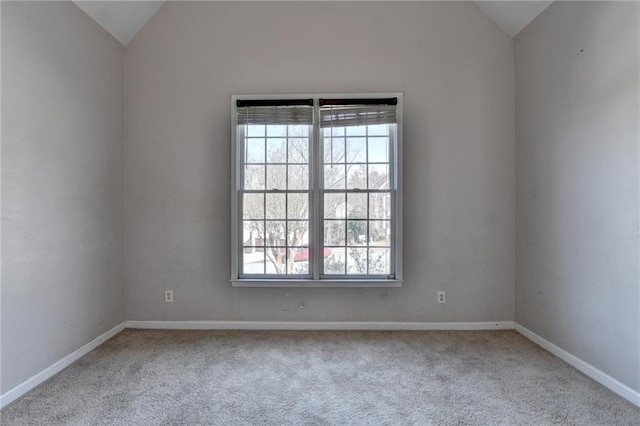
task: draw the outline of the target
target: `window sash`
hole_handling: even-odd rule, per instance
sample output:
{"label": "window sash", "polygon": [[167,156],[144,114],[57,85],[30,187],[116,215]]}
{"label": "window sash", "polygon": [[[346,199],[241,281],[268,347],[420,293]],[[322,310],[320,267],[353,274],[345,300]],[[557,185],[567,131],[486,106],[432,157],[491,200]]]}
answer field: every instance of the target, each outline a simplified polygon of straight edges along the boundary
{"label": "window sash", "polygon": [[[372,248],[389,248],[389,271],[386,273],[366,273],[362,274],[348,273],[348,259],[346,259],[345,270],[345,274],[329,273],[325,272],[324,262],[322,262],[320,278],[332,279],[351,278],[355,279],[376,278],[380,278],[391,279],[395,278],[395,245],[396,237],[395,216],[393,208],[395,204],[395,199],[396,191],[392,189],[383,190],[377,189],[366,190],[360,189],[346,190],[326,189],[321,189],[320,192],[322,201],[326,194],[345,194],[348,205],[349,194],[363,194],[367,196],[367,202],[366,217],[362,218],[349,218],[347,211],[344,218],[325,218],[324,202],[321,202],[321,214],[319,219],[321,222],[322,238],[320,239],[322,248],[344,248],[348,251],[351,248],[365,249],[368,253]],[[345,225],[345,241],[344,245],[336,245],[326,244],[325,225],[326,221],[342,222],[346,225],[349,221],[364,222],[368,225],[365,234],[365,239],[366,245],[362,246],[349,245],[347,240],[349,232]],[[390,229],[389,246],[372,246],[369,241],[370,235],[370,231],[369,227],[371,222],[385,222],[388,221]],[[371,217],[370,194],[388,194],[390,203],[388,219]],[[367,259],[367,270],[371,267]]]}
{"label": "window sash", "polygon": [[[246,273],[244,270],[244,250],[249,247],[258,248],[282,248],[286,249],[291,248],[303,247],[302,243],[298,245],[290,244],[288,240],[289,234],[289,222],[307,222],[310,234],[312,230],[311,208],[308,209],[308,213],[306,218],[288,218],[288,195],[293,194],[306,194],[310,208],[312,190],[239,190],[239,213],[238,218],[240,236],[239,245],[241,260],[238,265],[240,278],[261,278],[270,277],[284,279],[307,279],[312,277],[310,265],[308,267],[309,272],[300,274],[290,273],[281,274],[273,273],[267,274],[265,268],[265,273]],[[266,201],[264,207],[264,215],[260,218],[252,218],[246,219],[244,216],[244,194],[255,194],[262,195],[266,198],[266,194],[280,194],[285,195],[285,216],[282,218],[267,217]],[[263,222],[262,237],[263,241],[263,245],[244,245],[244,237],[243,235],[245,222]],[[284,244],[266,245],[267,233],[267,222],[285,222],[284,240]],[[286,259],[284,267],[287,268],[288,259]],[[265,255],[265,262],[268,260]]]}
{"label": "window sash", "polygon": [[[397,218],[397,202],[396,191],[398,182],[396,176],[396,160],[397,124],[387,122],[383,123],[375,122],[366,125],[381,124],[387,124],[388,152],[388,161],[382,164],[388,165],[388,188],[384,189],[376,188],[369,188],[369,177],[367,176],[367,188],[349,188],[346,175],[344,188],[334,189],[324,187],[325,176],[324,145],[326,141],[325,137],[318,141],[320,157],[319,184],[318,192],[320,199],[318,213],[320,234],[319,239],[322,250],[325,246],[325,221],[324,200],[325,194],[346,194],[348,200],[348,194],[365,194],[367,198],[367,227],[366,246],[359,246],[366,249],[368,254],[371,246],[369,240],[368,227],[371,222],[370,217],[371,212],[369,202],[370,194],[381,193],[388,193],[390,197],[389,216],[391,232],[389,238],[389,271],[385,274],[359,274],[349,273],[348,265],[349,261],[347,258],[349,254],[345,252],[345,274],[326,273],[323,259],[318,256],[318,261],[320,266],[319,279],[374,279],[379,278],[392,279],[396,278],[398,261],[397,256],[398,233]],[[379,137],[379,135],[370,136],[367,129],[365,136],[353,136],[357,137],[363,137],[367,140],[365,146],[366,151],[364,164],[369,165],[369,137]],[[348,127],[343,124],[331,123],[334,125],[321,128],[324,129],[334,127],[341,128]],[[371,266],[367,255],[367,270]],[[349,220],[345,210],[345,224]],[[350,248],[345,238],[345,249]],[[345,141],[350,137],[345,133],[344,137]],[[343,163],[337,164],[348,164],[346,157]],[[349,231],[345,230],[345,237]],[[322,113],[322,106],[319,113]]]}
{"label": "window sash", "polygon": [[[269,260],[266,254],[265,250],[282,248],[287,257],[289,248],[298,247],[289,241],[289,222],[308,222],[308,233],[312,232],[311,203],[311,175],[313,174],[311,160],[312,143],[311,127],[304,138],[308,140],[308,163],[289,162],[289,140],[300,138],[290,135],[288,129],[284,136],[270,137],[266,134],[261,137],[250,137],[246,132],[248,125],[305,125],[312,127],[313,121],[312,114],[308,123],[295,119],[287,119],[282,115],[276,118],[276,122],[269,121],[260,123],[239,118],[242,124],[238,123],[236,131],[240,157],[234,163],[239,167],[238,174],[237,202],[238,208],[237,221],[238,255],[237,274],[239,278],[252,279],[307,279],[311,277],[310,266],[307,273],[266,273]],[[268,188],[268,166],[295,166],[305,165],[309,170],[309,178],[303,189],[290,189],[289,170],[285,169],[284,183],[285,187],[281,189]],[[263,273],[251,273],[245,272],[245,251],[247,247],[262,248],[265,253],[263,268]],[[289,196],[296,194],[307,194],[308,211],[306,220],[289,218],[288,204]],[[263,194],[262,219],[245,219],[244,199],[246,194]],[[244,222],[262,222],[262,246],[244,246]],[[260,189],[246,189],[245,171],[248,166],[255,166],[264,167],[264,186]],[[269,162],[267,156],[267,147],[269,139],[284,139],[286,152],[284,162]],[[258,163],[248,162],[245,149],[250,139],[260,139],[265,141],[264,151],[264,160]],[[283,194],[285,199],[284,217],[280,218],[269,217],[268,206],[266,200],[267,194]],[[283,222],[285,227],[283,235],[284,239],[283,244],[267,245],[268,235],[267,223]],[[290,260],[285,257],[284,268],[286,272]],[[278,106],[279,115],[288,107]],[[238,116],[242,115],[239,111],[247,108],[241,106],[238,110]],[[302,107],[312,112],[314,108]],[[248,108],[271,108],[262,106]]]}
{"label": "window sash", "polygon": [[[367,281],[401,280],[397,273],[400,260],[396,251],[399,235],[396,188],[399,182],[396,176],[396,153],[398,149],[396,136],[399,111],[395,105],[349,105],[318,107],[317,96],[314,107],[296,105],[290,109],[297,113],[296,118],[287,117],[286,107],[234,107],[232,121],[235,126],[234,137],[234,165],[236,177],[233,186],[237,199],[234,217],[237,233],[235,240],[232,244],[237,250],[237,255],[233,263],[232,279],[249,279],[258,281],[281,280],[285,281],[298,279],[314,281],[323,279],[327,282],[345,282],[352,281],[356,284]],[[243,221],[242,198],[245,193],[309,193],[309,242],[310,252],[315,252],[315,256],[310,256],[309,261],[308,274],[247,274],[243,272]],[[390,198],[389,220],[391,235],[390,239],[389,274],[334,274],[324,273],[324,228],[325,224],[324,211],[324,197],[325,193],[388,193]],[[309,190],[245,190],[242,171],[244,164],[244,124],[276,125],[281,124],[306,124],[312,127],[309,132],[309,174],[310,186]],[[395,129],[390,132],[389,165],[389,189],[345,189],[335,190],[323,188],[323,180],[324,159],[322,130],[332,126],[343,127],[375,124],[391,124]],[[250,109],[257,113],[259,108],[260,114],[251,114],[241,113]],[[367,236],[367,245],[358,248],[371,249]],[[367,223],[376,220],[368,218]]]}

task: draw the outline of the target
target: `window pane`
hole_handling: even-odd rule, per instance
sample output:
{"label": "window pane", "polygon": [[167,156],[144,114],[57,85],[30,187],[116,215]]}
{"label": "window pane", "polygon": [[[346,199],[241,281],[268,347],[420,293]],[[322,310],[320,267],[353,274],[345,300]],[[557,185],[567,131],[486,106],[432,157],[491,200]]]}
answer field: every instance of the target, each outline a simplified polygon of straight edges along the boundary
{"label": "window pane", "polygon": [[334,194],[330,193],[328,194],[324,194],[324,218],[346,218],[346,194],[343,193],[339,194]]}
{"label": "window pane", "polygon": [[288,134],[289,137],[308,137],[309,135],[309,126],[305,125],[289,125]]}
{"label": "window pane", "polygon": [[309,255],[310,257],[309,246],[305,247],[292,247],[287,250],[288,255],[287,270],[287,274],[309,274]]}
{"label": "window pane", "polygon": [[347,189],[367,189],[367,165],[349,165],[347,175]]}
{"label": "window pane", "polygon": [[286,139],[269,138],[267,141],[267,163],[286,163]]}
{"label": "window pane", "polygon": [[369,274],[390,274],[390,248],[383,248],[373,247],[369,249],[369,256],[368,260]]}
{"label": "window pane", "polygon": [[388,134],[388,125],[386,124],[382,124],[378,125],[369,125],[367,130],[369,136],[387,136]]}
{"label": "window pane", "polygon": [[336,137],[332,138],[324,138],[324,160],[326,164],[337,164],[345,162],[345,139],[340,137]]}
{"label": "window pane", "polygon": [[264,223],[263,221],[243,221],[243,237],[242,246],[256,246],[263,245],[262,236],[263,235]]}
{"label": "window pane", "polygon": [[271,246],[265,248],[265,252],[266,262],[265,269],[267,274],[286,274],[286,249],[281,246]]}
{"label": "window pane", "polygon": [[265,215],[264,208],[264,194],[249,193],[243,195],[243,219],[264,219]]}
{"label": "window pane", "polygon": [[324,244],[328,246],[337,246],[345,244],[345,221],[341,220],[324,220]]}
{"label": "window pane", "polygon": [[347,217],[351,219],[367,219],[367,193],[348,193],[347,196]]}
{"label": "window pane", "polygon": [[374,245],[385,246],[390,246],[390,236],[391,234],[390,221],[370,221],[369,224],[369,243]]}
{"label": "window pane", "polygon": [[346,127],[346,135],[349,136],[365,136],[367,131],[366,126],[362,125],[364,126],[352,126]]}
{"label": "window pane", "polygon": [[346,249],[343,247],[332,247],[329,254],[324,257],[324,274],[331,274],[344,275],[346,272],[345,266],[346,267],[345,261],[346,257]]}
{"label": "window pane", "polygon": [[289,156],[288,161],[290,163],[309,163],[309,139],[305,138],[294,138],[290,139],[289,138],[288,155]]}
{"label": "window pane", "polygon": [[391,202],[389,193],[370,193],[369,196],[369,217],[372,219],[390,219],[391,215]]}
{"label": "window pane", "polygon": [[321,129],[323,130],[323,134],[325,137],[329,137],[334,136],[332,137],[340,136],[344,136],[345,134],[345,128],[343,127],[328,127]]}
{"label": "window pane", "polygon": [[250,190],[260,190],[265,188],[265,166],[259,165],[249,165],[244,167],[244,188]]}
{"label": "window pane", "polygon": [[267,136],[270,137],[286,137],[287,127],[286,125],[268,125],[266,130],[267,132]]}
{"label": "window pane", "polygon": [[352,245],[356,245],[364,243],[366,241],[367,233],[367,222],[364,220],[347,220],[347,244]]}
{"label": "window pane", "polygon": [[345,165],[325,165],[324,170],[324,188],[329,189],[345,189]]}
{"label": "window pane", "polygon": [[386,165],[377,164],[373,165],[368,165],[369,179],[369,189],[389,189],[389,167]]}
{"label": "window pane", "polygon": [[266,241],[265,245],[270,247],[279,246],[285,246],[285,221],[271,221],[267,220],[266,223]]}
{"label": "window pane", "polygon": [[275,189],[286,189],[286,165],[267,165],[267,177],[266,188],[270,190]]}
{"label": "window pane", "polygon": [[288,189],[296,190],[305,189],[309,189],[309,167],[306,165],[288,165]]}
{"label": "window pane", "polygon": [[309,195],[305,193],[303,194],[287,194],[287,219],[307,219],[309,211]]}
{"label": "window pane", "polygon": [[291,258],[293,262],[306,262],[313,256],[310,250],[309,245],[299,245],[290,247],[292,254]]}
{"label": "window pane", "polygon": [[368,139],[368,156],[369,154],[368,163],[388,163],[389,159],[389,155],[388,138],[373,137]]}
{"label": "window pane", "polygon": [[269,193],[265,194],[266,200],[266,219],[285,219],[286,217],[285,205],[286,195],[284,194],[278,194]]}
{"label": "window pane", "polygon": [[287,221],[287,246],[295,246],[297,247],[308,244],[309,230],[309,221]]}
{"label": "window pane", "polygon": [[265,163],[265,143],[264,139],[248,138],[246,141],[246,163]]}
{"label": "window pane", "polygon": [[247,125],[246,136],[251,137],[264,137],[265,135],[265,126],[263,125]]}
{"label": "window pane", "polygon": [[366,138],[347,138],[347,154],[346,156],[347,162],[354,163],[362,163],[366,162],[366,157],[367,153],[366,146]]}
{"label": "window pane", "polygon": [[368,259],[367,254],[367,248],[356,248],[352,247],[348,248],[347,261],[347,274],[367,274]]}
{"label": "window pane", "polygon": [[243,251],[243,255],[242,268],[244,274],[265,274],[265,255],[264,248],[260,247],[246,247]]}

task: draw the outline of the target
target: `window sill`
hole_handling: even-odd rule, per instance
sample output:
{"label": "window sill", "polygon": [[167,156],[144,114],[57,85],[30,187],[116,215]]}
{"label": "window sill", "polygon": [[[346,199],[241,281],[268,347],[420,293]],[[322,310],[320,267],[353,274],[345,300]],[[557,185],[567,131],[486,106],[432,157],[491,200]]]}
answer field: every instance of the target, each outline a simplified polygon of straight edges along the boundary
{"label": "window sill", "polygon": [[402,287],[404,280],[400,279],[326,279],[322,280],[302,279],[290,280],[268,279],[255,279],[234,279],[230,280],[233,287],[266,288],[280,288],[284,287],[289,288],[293,287],[316,288],[377,288]]}

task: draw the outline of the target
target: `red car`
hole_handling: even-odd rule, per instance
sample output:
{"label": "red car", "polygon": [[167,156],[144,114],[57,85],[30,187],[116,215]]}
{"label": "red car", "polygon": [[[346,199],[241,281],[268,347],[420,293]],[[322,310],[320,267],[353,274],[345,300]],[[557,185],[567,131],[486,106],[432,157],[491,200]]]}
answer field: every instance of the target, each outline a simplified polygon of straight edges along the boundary
{"label": "red car", "polygon": [[[303,246],[299,248],[298,248],[295,254],[294,258],[294,262],[301,261],[308,261],[309,257],[309,247],[307,246]],[[324,257],[328,257],[331,253],[331,249],[325,246],[324,251]]]}

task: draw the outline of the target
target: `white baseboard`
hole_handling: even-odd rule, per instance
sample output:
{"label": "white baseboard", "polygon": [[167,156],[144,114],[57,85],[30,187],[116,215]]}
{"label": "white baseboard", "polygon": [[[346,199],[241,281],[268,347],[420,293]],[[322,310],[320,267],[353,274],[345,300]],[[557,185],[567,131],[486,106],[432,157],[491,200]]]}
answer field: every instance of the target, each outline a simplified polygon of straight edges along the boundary
{"label": "white baseboard", "polygon": [[598,382],[640,408],[640,392],[636,391],[600,370],[552,343],[519,324],[514,323],[516,331],[583,373],[594,380]]}
{"label": "white baseboard", "polygon": [[321,322],[253,321],[142,321],[130,320],[126,322],[126,328],[147,329],[205,330],[384,330],[395,331],[406,330],[498,330],[513,329],[515,324],[511,321],[491,322],[437,322],[433,323],[423,322],[383,322],[377,321]]}
{"label": "white baseboard", "polygon": [[120,332],[125,329],[125,322],[122,323],[109,330],[95,339],[55,363],[44,370],[23,382],[0,396],[0,408],[4,407],[37,386],[53,376],[65,368]]}

